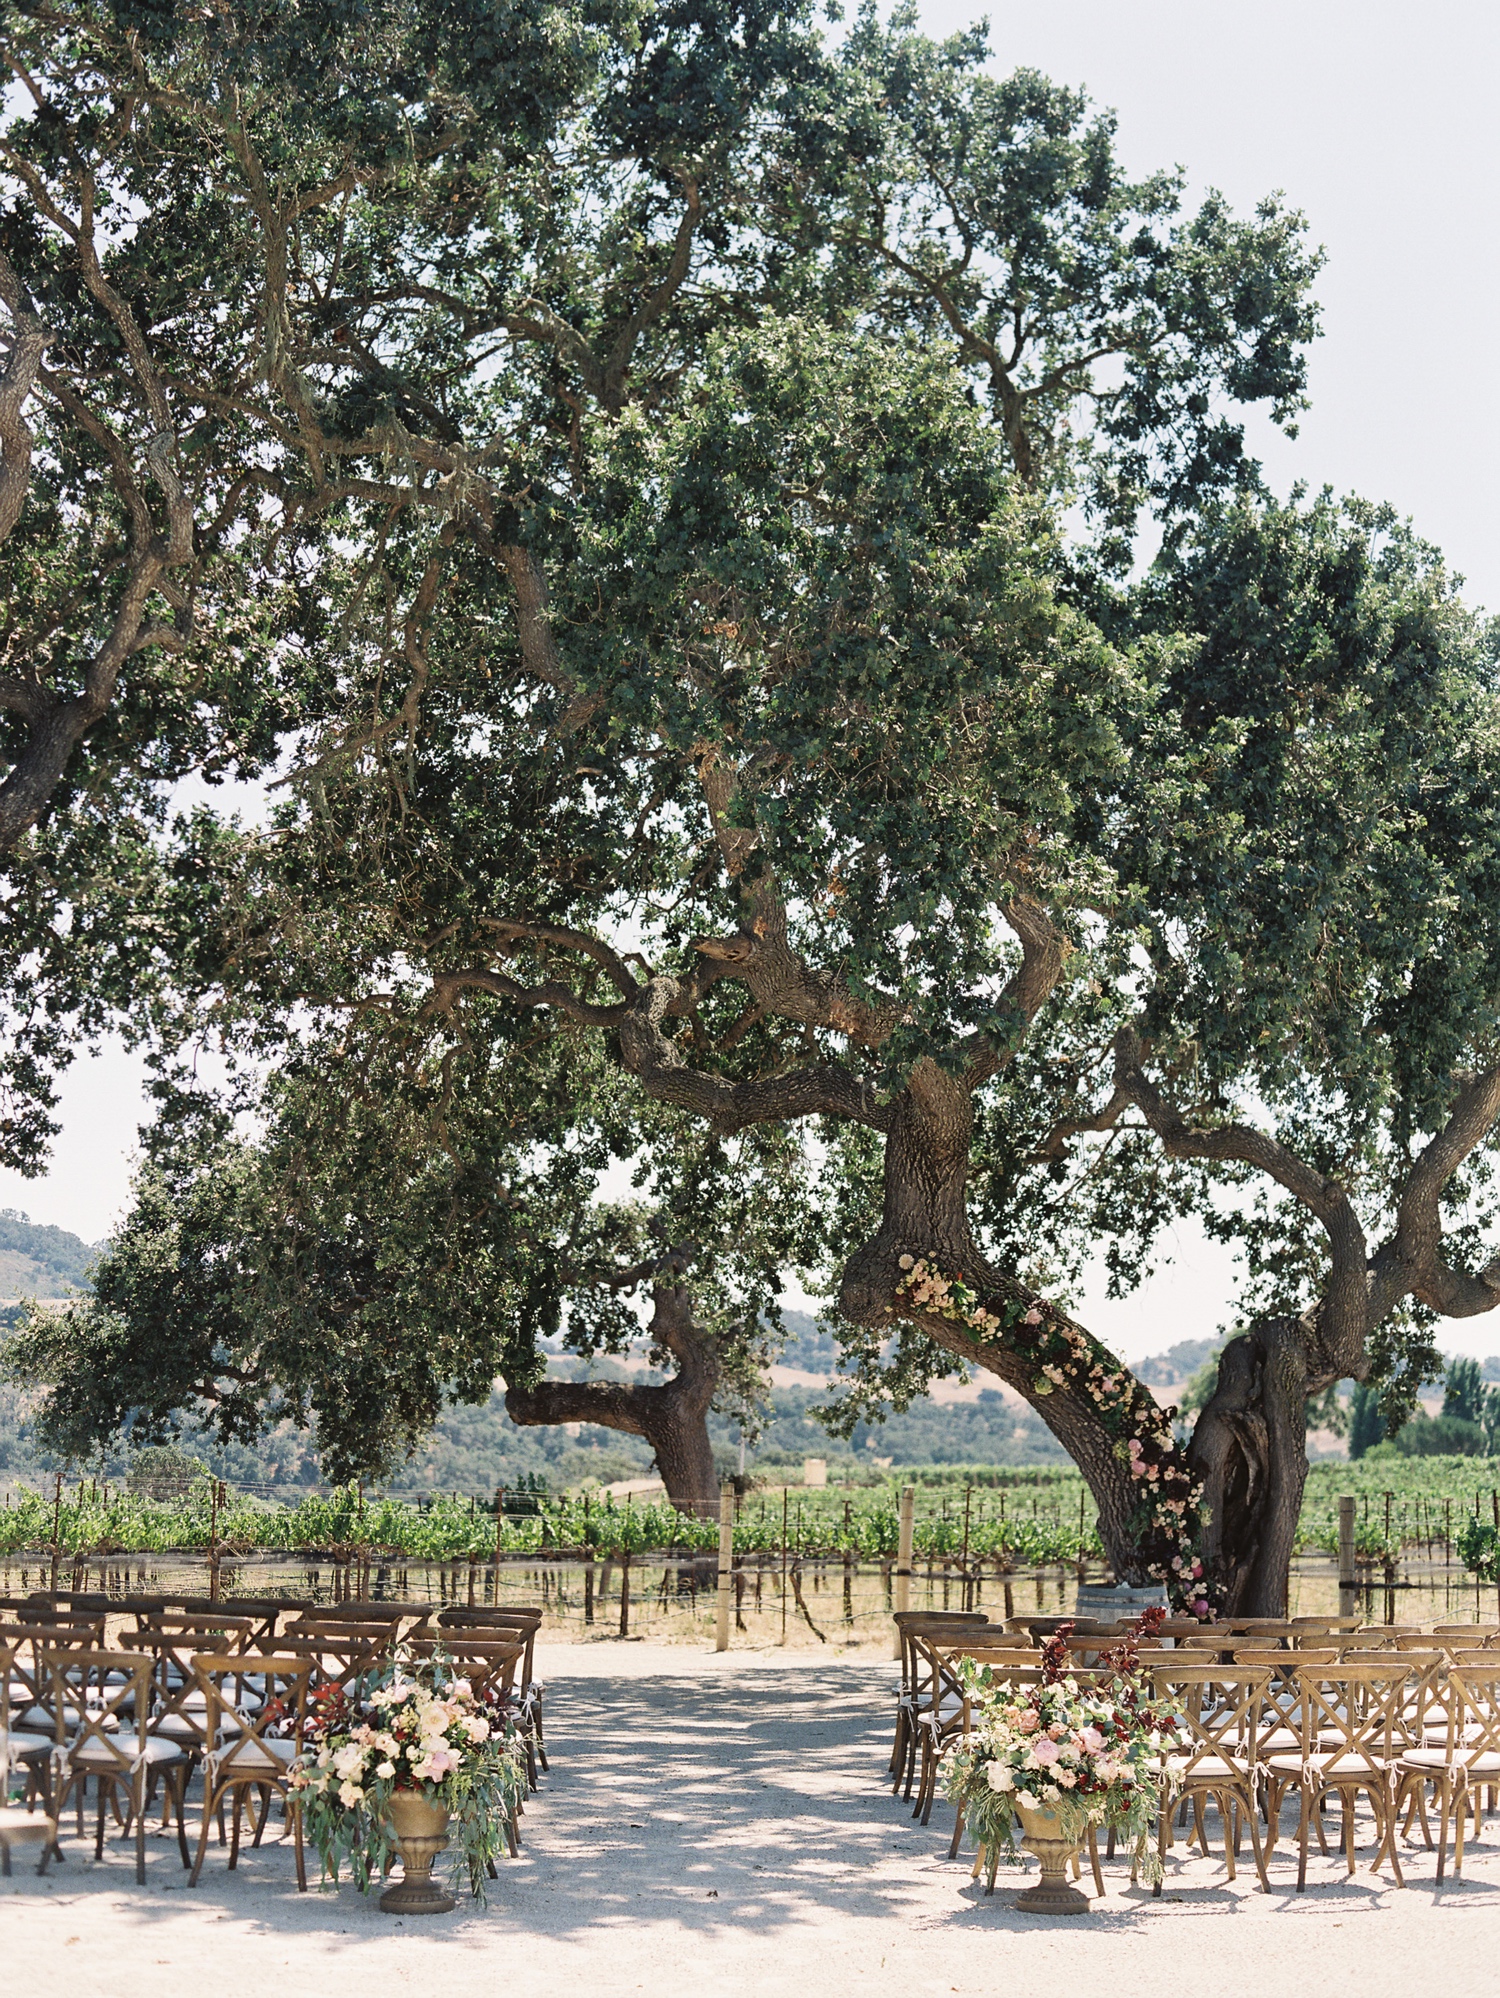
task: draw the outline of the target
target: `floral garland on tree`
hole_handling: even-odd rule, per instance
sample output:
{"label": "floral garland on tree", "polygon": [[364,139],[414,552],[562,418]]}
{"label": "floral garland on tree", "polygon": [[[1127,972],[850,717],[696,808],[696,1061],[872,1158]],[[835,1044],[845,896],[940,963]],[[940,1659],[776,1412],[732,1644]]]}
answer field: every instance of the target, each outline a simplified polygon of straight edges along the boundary
{"label": "floral garland on tree", "polygon": [[[1096,1339],[1034,1302],[1007,1301],[999,1310],[987,1308],[960,1273],[949,1277],[928,1260],[902,1254],[897,1292],[904,1304],[961,1325],[981,1342],[997,1342],[1037,1366],[1031,1389],[1040,1398],[1066,1387],[1090,1401],[1134,1483],[1139,1501],[1128,1522],[1150,1575],[1166,1584],[1174,1604],[1204,1618],[1211,1613],[1212,1593],[1198,1550],[1202,1488],[1180,1464],[1171,1416]],[[1014,1334],[1024,1327],[1024,1342]]]}

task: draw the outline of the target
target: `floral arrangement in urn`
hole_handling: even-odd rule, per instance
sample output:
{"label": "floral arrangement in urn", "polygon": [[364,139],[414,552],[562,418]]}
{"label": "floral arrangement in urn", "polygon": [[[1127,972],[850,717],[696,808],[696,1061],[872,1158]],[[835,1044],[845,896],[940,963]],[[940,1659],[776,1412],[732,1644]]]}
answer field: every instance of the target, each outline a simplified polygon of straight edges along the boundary
{"label": "floral arrangement in urn", "polygon": [[1036,1817],[1051,1816],[1056,1837],[1075,1849],[1094,1825],[1105,1825],[1133,1848],[1133,1859],[1148,1883],[1160,1880],[1160,1860],[1150,1835],[1161,1808],[1174,1795],[1185,1760],[1170,1708],[1152,1699],[1131,1647],[1100,1659],[1108,1681],[1082,1685],[1061,1670],[1066,1648],[1055,1642],[1043,1652],[1044,1682],[1017,1682],[970,1664],[965,1686],[978,1711],[976,1726],[950,1758],[946,1787],[988,1867],[988,1890],[993,1891],[999,1862],[1016,1863],[1016,1823],[1030,1836]]}
{"label": "floral arrangement in urn", "polygon": [[413,1665],[397,1659],[380,1678],[349,1693],[335,1684],[314,1688],[302,1755],[291,1776],[307,1836],[319,1854],[325,1878],[336,1881],[345,1859],[358,1886],[367,1892],[402,1845],[402,1806],[421,1801],[434,1809],[442,1834],[435,1851],[451,1838],[467,1865],[471,1894],[481,1900],[496,1858],[507,1849],[506,1832],[527,1792],[526,1761],[501,1701],[482,1697],[439,1657]]}

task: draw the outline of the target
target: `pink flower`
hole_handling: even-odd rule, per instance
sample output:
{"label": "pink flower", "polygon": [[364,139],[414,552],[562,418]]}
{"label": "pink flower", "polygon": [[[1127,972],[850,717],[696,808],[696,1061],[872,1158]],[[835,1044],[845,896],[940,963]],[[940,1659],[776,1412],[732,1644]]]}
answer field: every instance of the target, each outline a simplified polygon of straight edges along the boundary
{"label": "pink flower", "polygon": [[1029,1326],[1035,1326],[1041,1323],[1042,1313],[1037,1307],[1033,1306],[1025,1315],[1023,1322]]}
{"label": "pink flower", "polygon": [[1019,1716],[1016,1722],[1017,1730],[1023,1733],[1030,1733],[1035,1731],[1039,1724],[1039,1713],[1033,1709],[1026,1709]]}
{"label": "pink flower", "polygon": [[1044,1736],[1035,1741],[1030,1753],[1030,1759],[1037,1767],[1050,1767],[1058,1761],[1060,1752],[1056,1742]]}
{"label": "pink flower", "polygon": [[1094,1726],[1087,1726],[1079,1731],[1077,1739],[1079,1746],[1091,1754],[1097,1754],[1104,1748],[1104,1736]]}

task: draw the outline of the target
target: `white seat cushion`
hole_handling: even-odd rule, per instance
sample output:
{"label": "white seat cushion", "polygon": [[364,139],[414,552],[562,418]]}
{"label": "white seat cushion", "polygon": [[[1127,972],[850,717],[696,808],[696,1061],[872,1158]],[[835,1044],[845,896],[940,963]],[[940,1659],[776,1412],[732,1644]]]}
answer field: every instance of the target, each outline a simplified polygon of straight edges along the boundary
{"label": "white seat cushion", "polygon": [[[69,1751],[72,1766],[118,1770],[134,1761],[140,1744],[131,1736],[121,1742],[118,1754],[112,1753],[109,1745],[89,1736]],[[179,1743],[157,1736],[147,1737],[144,1752],[147,1761],[154,1766],[183,1760],[183,1749]]]}
{"label": "white seat cushion", "polygon": [[52,1733],[45,1731],[30,1731],[12,1729],[8,1737],[9,1753],[13,1761],[19,1761],[50,1750],[54,1743]]}
{"label": "white seat cushion", "polygon": [[226,1746],[220,1754],[218,1769],[221,1776],[231,1773],[240,1774],[259,1769],[271,1770],[279,1774],[289,1765],[295,1753],[295,1745],[292,1740],[279,1737],[243,1737],[237,1742]]}
{"label": "white seat cushion", "polygon": [[[1453,1756],[1451,1765],[1455,1770],[1462,1767],[1471,1775],[1494,1777],[1500,1776],[1500,1754],[1469,1748],[1460,1748]],[[1442,1747],[1411,1748],[1402,1754],[1399,1766],[1404,1769],[1439,1773],[1450,1764],[1445,1743]]]}

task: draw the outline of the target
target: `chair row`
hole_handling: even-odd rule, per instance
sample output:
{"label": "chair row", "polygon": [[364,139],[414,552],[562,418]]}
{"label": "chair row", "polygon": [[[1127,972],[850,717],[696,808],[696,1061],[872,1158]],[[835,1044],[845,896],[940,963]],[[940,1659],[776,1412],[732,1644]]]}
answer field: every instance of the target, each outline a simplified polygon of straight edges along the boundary
{"label": "chair row", "polygon": [[[1439,1878],[1443,1875],[1450,1818],[1455,1838],[1455,1867],[1461,1867],[1465,1811],[1479,1823],[1483,1798],[1500,1780],[1500,1753],[1494,1735],[1500,1651],[1458,1641],[1488,1635],[1471,1625],[1427,1635],[1424,1646],[1381,1655],[1347,1644],[1348,1632],[1324,1650],[1225,1644],[1222,1658],[1194,1650],[1141,1650],[1141,1663],[1160,1689],[1171,1688],[1190,1741],[1183,1808],[1190,1806],[1205,1851],[1204,1802],[1211,1797],[1221,1815],[1230,1875],[1243,1826],[1249,1825],[1262,1883],[1267,1880],[1252,1807],[1257,1805],[1268,1826],[1267,1851],[1275,1846],[1282,1800],[1299,1794],[1299,1889],[1305,1883],[1309,1829],[1323,1842],[1323,1808],[1335,1795],[1344,1801],[1346,1841],[1352,1867],[1354,1809],[1360,1794],[1369,1799],[1377,1820],[1377,1867],[1388,1857],[1401,1879],[1394,1824],[1405,1809],[1408,1835],[1417,1816],[1430,1848],[1429,1800],[1440,1809]],[[891,1762],[895,1791],[918,1789],[913,1814],[929,1821],[944,1757],[973,1731],[977,1715],[961,1669],[964,1659],[988,1667],[990,1676],[1020,1685],[1042,1683],[1041,1656],[1014,1631],[975,1623],[945,1625],[919,1613],[902,1620],[905,1673]],[[1107,1676],[1075,1663],[1074,1675],[1084,1681]],[[1074,1643],[1098,1656],[1101,1634]],[[956,1853],[963,1826],[958,1822],[949,1853]],[[1170,1819],[1163,1814],[1163,1838],[1170,1839]]]}
{"label": "chair row", "polygon": [[[97,1852],[101,1854],[107,1800],[127,1828],[133,1817],[143,1866],[142,1792],[162,1792],[164,1824],[175,1807],[180,1841],[186,1785],[200,1767],[205,1775],[205,1827],[224,1797],[235,1792],[233,1865],[238,1851],[241,1792],[249,1779],[235,1775],[221,1739],[230,1711],[248,1728],[272,1712],[292,1756],[300,1751],[309,1688],[335,1685],[353,1693],[392,1656],[392,1633],[365,1620],[303,1618],[281,1637],[258,1645],[252,1620],[220,1616],[176,1619],[126,1635],[114,1650],[97,1643],[92,1624],[0,1625],[0,1757],[8,1793],[10,1769],[16,1765],[26,1773],[25,1813],[0,1812],[0,1861],[8,1872],[11,1841],[38,1838],[37,1823],[54,1825],[41,1857],[44,1868],[56,1845],[55,1821],[70,1795],[76,1796],[80,1837],[84,1791],[90,1773],[98,1778]],[[547,1766],[540,1685],[531,1670],[540,1610],[458,1613],[462,1620],[400,1641],[410,1657],[443,1654],[507,1714],[524,1742],[531,1789]],[[101,1735],[135,1742],[125,1781],[115,1757],[100,1753]],[[255,1840],[259,1844],[272,1788],[285,1795],[285,1783],[261,1776],[255,1783],[267,1791]],[[95,1710],[106,1718],[85,1730],[80,1715]],[[260,1757],[262,1745],[241,1752]]]}

